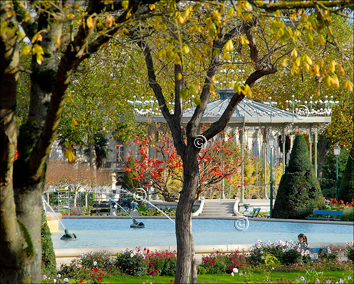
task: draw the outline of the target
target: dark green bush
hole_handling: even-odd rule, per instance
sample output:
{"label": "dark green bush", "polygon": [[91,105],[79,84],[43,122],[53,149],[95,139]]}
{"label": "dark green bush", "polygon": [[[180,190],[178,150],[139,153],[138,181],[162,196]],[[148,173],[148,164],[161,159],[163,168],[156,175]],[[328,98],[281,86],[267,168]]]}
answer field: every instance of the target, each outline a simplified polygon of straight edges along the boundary
{"label": "dark green bush", "polygon": [[305,250],[300,247],[300,245],[292,242],[288,242],[284,243],[285,242],[280,241],[276,243],[264,243],[258,240],[258,243],[254,245],[249,251],[249,255],[248,259],[252,265],[256,266],[260,264],[265,264],[267,259],[271,259],[270,255],[272,255],[276,258],[272,260],[274,261],[279,260],[281,264],[285,265],[303,262],[305,263],[311,260],[308,250]]}
{"label": "dark green bush", "polygon": [[88,268],[104,268],[108,267],[113,264],[113,262],[107,251],[100,251],[98,252],[92,252],[85,254],[80,255],[80,257],[79,261],[82,266]]}
{"label": "dark green bush", "polygon": [[308,147],[302,135],[296,135],[293,148],[291,154],[289,164],[286,168],[285,172],[280,181],[273,212],[273,217],[286,219],[290,218],[295,219],[303,219],[312,213],[315,208],[324,208],[325,204],[320,187],[319,183],[314,173],[313,167],[309,155]]}
{"label": "dark green bush", "polygon": [[349,243],[347,246],[346,251],[346,255],[349,261],[350,260],[353,264],[354,262],[354,243],[352,242],[353,243]]}
{"label": "dark green bush", "polygon": [[354,140],[353,142],[352,149],[351,149],[345,169],[343,174],[342,179],[338,193],[338,200],[343,200],[346,204],[347,202],[351,203],[354,198]]}
{"label": "dark green bush", "polygon": [[176,252],[172,252],[168,250],[164,251],[158,252],[160,251],[152,252],[148,251],[146,256],[146,260],[148,268],[148,275],[157,276],[174,276],[175,274],[177,261],[177,257]]}
{"label": "dark green bush", "polygon": [[56,276],[57,271],[56,270],[56,261],[55,254],[52,241],[51,234],[46,218],[46,216],[44,210],[42,210],[41,229],[42,254],[42,275],[52,276]]}
{"label": "dark green bush", "polygon": [[140,249],[136,248],[134,249],[127,249],[121,253],[117,255],[117,257],[115,261],[115,266],[120,267],[121,271],[129,275],[142,276],[146,274],[146,270],[145,255]]}
{"label": "dark green bush", "polygon": [[204,256],[202,259],[202,263],[198,269],[199,272],[199,269],[202,273],[213,274],[231,273],[236,268],[241,268],[247,263],[247,259],[245,255],[237,251],[232,253],[225,253],[217,251],[218,252],[212,254],[208,256]]}

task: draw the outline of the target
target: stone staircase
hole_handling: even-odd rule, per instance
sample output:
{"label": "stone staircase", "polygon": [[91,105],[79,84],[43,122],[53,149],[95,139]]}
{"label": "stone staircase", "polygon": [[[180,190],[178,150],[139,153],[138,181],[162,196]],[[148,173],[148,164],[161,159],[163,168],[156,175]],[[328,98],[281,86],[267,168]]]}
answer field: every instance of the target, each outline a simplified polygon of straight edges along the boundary
{"label": "stone staircase", "polygon": [[233,199],[206,199],[204,205],[202,213],[198,216],[203,217],[217,217],[234,216],[233,208],[234,206],[235,200]]}

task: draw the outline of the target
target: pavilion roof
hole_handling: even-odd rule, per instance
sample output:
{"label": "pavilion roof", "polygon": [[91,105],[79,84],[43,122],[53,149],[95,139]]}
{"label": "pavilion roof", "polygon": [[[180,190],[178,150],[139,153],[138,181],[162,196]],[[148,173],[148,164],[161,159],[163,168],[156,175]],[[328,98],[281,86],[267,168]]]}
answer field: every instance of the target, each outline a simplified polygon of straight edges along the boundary
{"label": "pavilion roof", "polygon": [[[279,109],[266,103],[261,103],[245,98],[237,106],[237,107],[229,121],[228,126],[243,126],[241,125],[256,126],[265,125],[280,126],[286,124],[293,124],[296,126],[314,125],[327,123],[331,122],[331,116],[301,116],[295,113]],[[218,120],[221,115],[225,110],[234,94],[234,91],[229,89],[222,90],[217,90],[221,97],[208,103],[201,122],[204,123],[212,123]],[[182,122],[187,123],[192,117],[195,110],[195,107],[184,109],[183,114]],[[166,122],[162,116],[156,116],[154,117],[138,117],[137,120],[142,122],[148,120],[152,122]]]}

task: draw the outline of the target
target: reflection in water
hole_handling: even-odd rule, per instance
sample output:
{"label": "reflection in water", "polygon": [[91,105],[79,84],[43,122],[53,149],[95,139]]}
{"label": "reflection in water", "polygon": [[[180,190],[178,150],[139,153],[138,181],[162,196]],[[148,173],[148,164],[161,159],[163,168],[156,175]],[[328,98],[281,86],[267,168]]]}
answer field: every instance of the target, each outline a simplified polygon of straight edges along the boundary
{"label": "reflection in water", "polygon": [[[232,244],[253,244],[258,240],[274,242],[278,240],[292,240],[296,241],[298,233],[304,233],[308,238],[309,243],[340,242],[353,241],[353,226],[349,225],[299,223],[256,221],[251,221],[247,231],[237,231],[234,227],[234,220],[213,220],[193,219],[193,233],[195,245]],[[64,242],[60,241],[61,233],[53,233],[52,237],[54,248],[82,248],[119,247],[172,246],[176,246],[175,225],[167,219],[144,219],[145,227],[143,230],[136,230],[129,227],[131,223],[131,219],[61,219],[66,228],[73,228],[78,238],[76,242]]]}

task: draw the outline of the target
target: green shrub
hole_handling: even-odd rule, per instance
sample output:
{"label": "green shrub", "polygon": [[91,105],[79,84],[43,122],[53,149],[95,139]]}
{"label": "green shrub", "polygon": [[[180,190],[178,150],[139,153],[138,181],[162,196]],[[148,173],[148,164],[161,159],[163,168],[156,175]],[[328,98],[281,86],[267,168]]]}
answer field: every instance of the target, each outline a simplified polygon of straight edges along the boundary
{"label": "green shrub", "polygon": [[325,204],[320,187],[319,183],[315,175],[313,167],[310,159],[307,145],[302,135],[296,135],[293,148],[290,157],[289,165],[287,166],[284,174],[281,179],[278,190],[274,206],[273,217],[277,218],[294,219],[303,219],[312,213],[315,208],[324,208]]}
{"label": "green shrub", "polygon": [[113,262],[107,251],[100,251],[98,252],[88,252],[90,253],[80,255],[80,263],[83,267],[92,268],[103,268],[108,267],[108,266],[113,264]]}
{"label": "green shrub", "polygon": [[344,209],[343,214],[341,217],[341,221],[354,221],[354,209],[353,207],[349,207],[349,208]]}
{"label": "green shrub", "polygon": [[141,276],[145,275],[146,273],[146,267],[145,256],[143,252],[138,248],[134,248],[136,249],[127,249],[125,250],[121,253],[117,255],[117,257],[115,261],[115,266],[119,267],[122,271],[123,272],[130,275]]}
{"label": "green shrub", "polygon": [[165,251],[157,252],[159,251],[153,252],[147,251],[146,258],[148,269],[148,275],[157,276],[173,276],[175,275],[177,260],[176,252],[172,252],[167,250]]}
{"label": "green shrub", "polygon": [[351,202],[354,197],[354,158],[353,160],[354,154],[354,140],[353,143],[347,162],[342,178],[342,179],[338,193],[338,200],[342,200],[346,203],[347,202]]}
{"label": "green shrub", "polygon": [[44,210],[42,210],[41,229],[42,254],[42,275],[52,276],[57,274],[56,266],[56,261],[55,254],[52,241],[51,234],[46,218],[46,216]]}
{"label": "green shrub", "polygon": [[350,243],[348,243],[346,248],[346,252],[345,254],[349,261],[350,260],[353,264],[354,262],[354,242]]}
{"label": "green shrub", "polygon": [[[275,243],[264,243],[261,241],[259,241],[249,249],[249,255],[248,259],[252,265],[257,266],[260,264],[267,264],[267,260],[275,263],[279,260],[281,264],[285,265],[304,262],[309,262],[311,259],[309,250],[305,250],[301,248],[299,244],[293,243],[292,241],[286,242],[279,241]],[[269,256],[273,255],[274,257]]]}
{"label": "green shrub", "polygon": [[338,254],[336,252],[332,252],[330,248],[328,246],[326,250],[323,250],[318,253],[318,258],[321,259],[326,260],[330,260],[334,261],[338,259]]}
{"label": "green shrub", "polygon": [[[241,268],[247,263],[247,259],[244,254],[237,251],[232,253],[225,253],[217,251],[216,253],[213,253],[208,256],[204,256],[202,259],[202,263],[200,266],[204,268],[207,274],[214,274],[231,273],[236,268]],[[204,271],[201,267],[201,271]]]}

